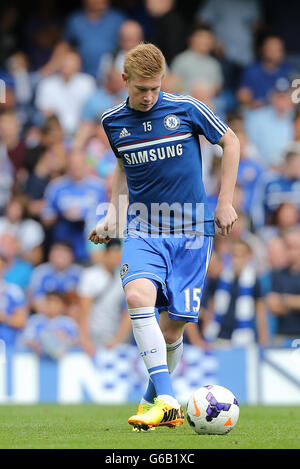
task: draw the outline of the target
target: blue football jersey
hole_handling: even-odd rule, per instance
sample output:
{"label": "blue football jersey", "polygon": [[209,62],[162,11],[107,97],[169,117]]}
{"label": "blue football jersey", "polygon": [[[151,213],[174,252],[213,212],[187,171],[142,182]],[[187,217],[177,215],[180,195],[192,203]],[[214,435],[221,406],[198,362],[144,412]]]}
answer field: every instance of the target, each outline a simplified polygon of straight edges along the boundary
{"label": "blue football jersey", "polygon": [[[107,201],[106,189],[103,183],[99,177],[89,176],[85,177],[80,181],[76,181],[68,176],[63,176],[53,180],[47,187],[44,198],[45,203],[43,211],[43,217],[48,218],[56,217],[57,221],[53,228],[53,237],[54,241],[68,241],[71,245],[77,261],[88,261],[88,256],[85,240],[85,231],[86,225],[90,219],[96,219],[97,205]],[[76,210],[77,214],[77,219],[72,221],[69,219],[67,214],[71,210]]]}
{"label": "blue football jersey", "polygon": [[66,293],[76,291],[82,271],[82,267],[78,264],[73,264],[63,271],[58,272],[50,262],[47,262],[39,265],[34,269],[29,289],[31,294],[34,299],[44,296],[51,292],[56,291]]}
{"label": "blue football jersey", "polygon": [[127,233],[144,232],[156,234],[184,232],[214,235],[214,217],[207,200],[202,179],[202,159],[199,139],[199,135],[204,135],[212,144],[216,144],[229,128],[203,103],[189,96],[160,92],[158,100],[151,110],[146,112],[134,110],[129,106],[128,99],[119,105],[107,110],[102,116],[102,122],[112,148],[117,158],[122,158],[129,192],[129,205],[127,219]]}

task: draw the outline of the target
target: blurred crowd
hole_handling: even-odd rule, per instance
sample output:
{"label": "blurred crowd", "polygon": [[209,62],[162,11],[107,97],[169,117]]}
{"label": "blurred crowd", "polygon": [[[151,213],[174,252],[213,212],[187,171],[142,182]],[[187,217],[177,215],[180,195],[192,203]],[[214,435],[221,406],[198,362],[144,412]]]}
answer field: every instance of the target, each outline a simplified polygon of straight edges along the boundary
{"label": "blurred crowd", "polygon": [[[198,324],[188,324],[185,341],[200,347],[244,346],[256,342],[262,345],[287,345],[300,334],[300,110],[300,98],[300,48],[297,19],[299,6],[295,0],[284,10],[279,0],[209,0],[188,2],[169,0],[134,0],[114,2],[107,0],[84,0],[78,4],[78,9],[61,15],[57,1],[40,0],[23,19],[21,9],[13,2],[1,5],[0,28],[0,78],[5,85],[0,90],[0,338],[8,345],[30,348],[40,354],[59,359],[70,347],[79,346],[92,355],[99,344],[107,348],[133,340],[119,275],[122,249],[122,240],[112,240],[107,246],[94,248],[86,237],[97,220],[96,213],[98,204],[109,200],[116,161],[100,122],[101,112],[127,98],[121,74],[125,53],[142,41],[151,41],[161,48],[167,60],[167,72],[163,82],[163,91],[191,95],[204,102],[229,124],[240,139],[241,156],[234,205],[239,217],[229,238],[217,237],[204,289]],[[220,183],[222,149],[201,138],[203,161],[203,175],[209,202],[215,208]]]}

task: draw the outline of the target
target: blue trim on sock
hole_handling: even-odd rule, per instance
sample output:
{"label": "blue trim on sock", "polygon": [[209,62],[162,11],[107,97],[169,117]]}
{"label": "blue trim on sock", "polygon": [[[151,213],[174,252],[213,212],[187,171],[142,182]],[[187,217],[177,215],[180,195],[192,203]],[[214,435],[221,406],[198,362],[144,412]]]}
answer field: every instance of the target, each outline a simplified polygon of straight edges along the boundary
{"label": "blue trim on sock", "polygon": [[154,398],[156,397],[156,393],[154,385],[151,379],[149,379],[149,381],[147,389],[144,395],[143,396],[144,400],[148,401],[146,402],[154,403]]}
{"label": "blue trim on sock", "polygon": [[153,382],[154,388],[155,386],[156,395],[169,395],[176,399],[172,386],[169,372],[168,370],[164,371],[162,370],[158,372],[151,375],[151,379]]}
{"label": "blue trim on sock", "polygon": [[183,339],[180,343],[175,346],[169,346],[167,343],[167,350],[168,352],[176,350],[176,349],[182,345],[183,341]]}
{"label": "blue trim on sock", "polygon": [[148,315],[143,315],[139,316],[135,315],[130,316],[131,320],[142,319],[146,318],[155,317],[155,314],[152,314]]}
{"label": "blue trim on sock", "polygon": [[153,367],[148,369],[149,374],[150,374],[155,371],[161,370],[166,371],[168,371],[168,366],[166,365],[158,365],[160,366]]}

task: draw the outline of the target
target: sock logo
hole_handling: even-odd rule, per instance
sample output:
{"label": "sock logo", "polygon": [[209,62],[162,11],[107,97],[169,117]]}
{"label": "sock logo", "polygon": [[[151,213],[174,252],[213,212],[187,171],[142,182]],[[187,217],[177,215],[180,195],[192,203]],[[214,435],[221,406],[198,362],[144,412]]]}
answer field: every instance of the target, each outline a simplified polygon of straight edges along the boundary
{"label": "sock logo", "polygon": [[152,348],[154,349],[144,351],[139,354],[143,357],[144,356],[145,356],[150,353],[153,354],[151,353],[156,353],[157,351],[157,349],[156,348]]}

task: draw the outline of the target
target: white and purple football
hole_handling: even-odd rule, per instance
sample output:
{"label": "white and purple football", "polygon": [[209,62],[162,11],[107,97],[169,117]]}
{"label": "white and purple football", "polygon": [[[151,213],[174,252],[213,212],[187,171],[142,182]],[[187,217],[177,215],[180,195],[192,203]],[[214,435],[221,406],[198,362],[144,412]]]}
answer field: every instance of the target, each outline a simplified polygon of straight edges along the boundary
{"label": "white and purple football", "polygon": [[190,425],[197,434],[225,434],[232,430],[238,421],[239,415],[239,405],[237,400],[233,393],[225,387],[218,385],[208,385],[199,388],[193,392],[188,401],[187,406],[187,419]]}

